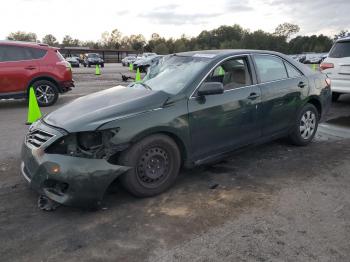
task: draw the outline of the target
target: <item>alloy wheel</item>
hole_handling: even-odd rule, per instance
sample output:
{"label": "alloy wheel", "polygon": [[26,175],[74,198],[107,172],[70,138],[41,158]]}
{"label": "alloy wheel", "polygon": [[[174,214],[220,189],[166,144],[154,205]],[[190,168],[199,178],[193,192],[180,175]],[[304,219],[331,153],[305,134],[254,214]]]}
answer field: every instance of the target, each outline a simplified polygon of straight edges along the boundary
{"label": "alloy wheel", "polygon": [[313,112],[309,110],[308,109],[303,115],[300,122],[300,129],[299,127],[301,137],[306,140],[307,140],[311,137],[312,137],[315,131],[316,125],[316,114]]}
{"label": "alloy wheel", "polygon": [[41,85],[36,88],[36,96],[38,101],[42,104],[48,104],[52,102],[54,100],[55,96],[55,92],[53,88],[54,87],[52,87],[48,85]]}

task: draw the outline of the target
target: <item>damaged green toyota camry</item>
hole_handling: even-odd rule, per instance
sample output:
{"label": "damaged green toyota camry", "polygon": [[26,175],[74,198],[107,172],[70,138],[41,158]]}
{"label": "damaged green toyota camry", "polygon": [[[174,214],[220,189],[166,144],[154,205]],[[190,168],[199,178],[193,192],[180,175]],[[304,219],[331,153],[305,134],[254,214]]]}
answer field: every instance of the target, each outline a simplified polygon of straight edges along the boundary
{"label": "damaged green toyota camry", "polygon": [[163,192],[174,183],[181,167],[190,167],[218,160],[236,149],[282,137],[288,137],[295,145],[306,145],[310,143],[316,132],[318,124],[323,118],[330,106],[331,94],[330,81],[326,76],[312,70],[280,53],[254,50],[216,50],[212,51],[185,52],[166,56],[157,64],[151,67],[142,82],[133,83],[126,87],[119,86],[79,98],[42,118],[33,124],[26,135],[22,150],[21,172],[32,188],[51,202],[67,205],[84,207],[99,206],[108,187],[117,180],[132,194],[139,197],[149,197]]}

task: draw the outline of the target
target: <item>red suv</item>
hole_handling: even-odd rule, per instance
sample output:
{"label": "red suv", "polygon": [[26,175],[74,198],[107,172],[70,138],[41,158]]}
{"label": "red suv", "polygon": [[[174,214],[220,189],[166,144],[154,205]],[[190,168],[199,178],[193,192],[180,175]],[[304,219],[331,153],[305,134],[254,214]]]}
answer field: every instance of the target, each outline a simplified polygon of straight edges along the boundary
{"label": "red suv", "polygon": [[74,85],[72,78],[72,72],[69,64],[62,56],[57,49],[44,44],[9,41],[0,41],[0,99],[13,98],[27,98],[29,87],[33,86],[35,90],[36,95],[39,106],[48,106],[52,105],[57,101],[59,93],[63,93],[69,91]]}

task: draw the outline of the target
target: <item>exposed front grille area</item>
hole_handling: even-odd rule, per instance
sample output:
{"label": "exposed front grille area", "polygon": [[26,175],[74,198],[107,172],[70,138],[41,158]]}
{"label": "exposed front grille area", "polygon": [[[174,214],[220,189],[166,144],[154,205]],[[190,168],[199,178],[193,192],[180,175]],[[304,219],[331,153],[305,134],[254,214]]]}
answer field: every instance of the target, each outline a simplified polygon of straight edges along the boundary
{"label": "exposed front grille area", "polygon": [[27,145],[37,148],[41,147],[43,144],[53,137],[55,136],[51,134],[41,130],[38,129],[36,130],[29,131],[27,135],[26,136],[26,141]]}

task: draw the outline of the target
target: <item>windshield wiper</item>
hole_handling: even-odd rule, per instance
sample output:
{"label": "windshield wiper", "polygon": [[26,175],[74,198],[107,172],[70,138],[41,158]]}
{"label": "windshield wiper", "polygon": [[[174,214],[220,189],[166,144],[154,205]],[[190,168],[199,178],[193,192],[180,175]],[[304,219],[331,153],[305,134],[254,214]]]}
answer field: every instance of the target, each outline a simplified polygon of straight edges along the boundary
{"label": "windshield wiper", "polygon": [[151,90],[153,89],[148,85],[142,82],[137,82],[137,84],[139,84],[146,88],[146,89]]}

